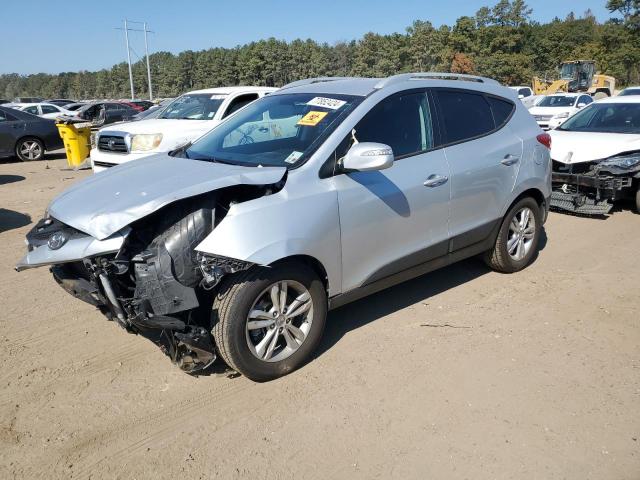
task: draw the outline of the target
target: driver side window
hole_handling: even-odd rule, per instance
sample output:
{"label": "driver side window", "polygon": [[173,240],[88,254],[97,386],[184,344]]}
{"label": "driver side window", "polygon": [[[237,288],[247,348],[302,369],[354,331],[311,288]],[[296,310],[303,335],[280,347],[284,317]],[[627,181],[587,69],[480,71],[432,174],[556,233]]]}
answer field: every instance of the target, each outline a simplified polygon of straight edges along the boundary
{"label": "driver side window", "polygon": [[395,158],[399,159],[427,151],[435,146],[431,111],[426,91],[393,95],[383,100],[370,110],[358,123],[353,130],[338,146],[329,160],[321,168],[320,177],[325,178],[335,173],[335,168],[338,163],[347,153],[353,144],[357,142],[373,142],[385,144],[392,148]]}

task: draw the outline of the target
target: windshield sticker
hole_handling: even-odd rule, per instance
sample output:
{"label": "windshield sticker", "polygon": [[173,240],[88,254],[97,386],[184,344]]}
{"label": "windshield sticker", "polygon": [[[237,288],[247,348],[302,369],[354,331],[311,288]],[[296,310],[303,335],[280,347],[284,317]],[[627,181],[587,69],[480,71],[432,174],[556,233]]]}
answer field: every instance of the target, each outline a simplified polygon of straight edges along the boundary
{"label": "windshield sticker", "polygon": [[212,95],[211,95],[210,99],[213,100],[222,100],[226,98],[226,95],[216,94]]}
{"label": "windshield sticker", "polygon": [[334,110],[341,108],[342,106],[346,104],[346,101],[331,98],[321,97],[315,97],[306,104],[312,106],[327,108]]}
{"label": "windshield sticker", "polygon": [[329,112],[315,111],[310,111],[303,117],[297,122],[297,125],[308,126],[316,126]]}
{"label": "windshield sticker", "polygon": [[293,151],[288,157],[284,159],[284,162],[290,164],[295,163],[303,154],[303,152],[295,151]]}

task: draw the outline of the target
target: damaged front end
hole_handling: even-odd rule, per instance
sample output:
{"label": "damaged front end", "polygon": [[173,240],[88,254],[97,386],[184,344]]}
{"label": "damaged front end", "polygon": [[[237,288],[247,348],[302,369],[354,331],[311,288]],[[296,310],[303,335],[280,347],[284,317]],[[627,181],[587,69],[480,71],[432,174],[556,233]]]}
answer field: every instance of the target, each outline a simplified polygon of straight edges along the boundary
{"label": "damaged front end", "polygon": [[551,207],[557,209],[583,215],[607,215],[613,207],[613,202],[624,199],[631,198],[637,190],[640,177],[640,152],[633,152],[614,156],[604,160],[576,163],[565,163],[553,160]]}
{"label": "damaged front end", "polygon": [[96,307],[110,320],[115,321],[128,332],[141,335],[153,341],[182,370],[191,374],[202,372],[216,360],[216,351],[212,335],[212,304],[219,283],[224,276],[250,268],[253,263],[198,252],[194,250],[226,215],[231,205],[272,194],[282,188],[285,177],[276,183],[265,185],[236,185],[173,202],[135,221],[104,239],[100,240],[52,217],[43,218],[27,235],[28,253],[16,267],[18,271],[48,264],[55,281],[72,296]]}

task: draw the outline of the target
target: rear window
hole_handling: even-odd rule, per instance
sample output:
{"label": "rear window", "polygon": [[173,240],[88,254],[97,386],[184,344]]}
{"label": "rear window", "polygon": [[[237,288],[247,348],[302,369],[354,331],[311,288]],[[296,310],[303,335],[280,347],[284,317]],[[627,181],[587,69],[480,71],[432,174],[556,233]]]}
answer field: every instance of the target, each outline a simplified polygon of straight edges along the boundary
{"label": "rear window", "polygon": [[516,106],[511,102],[494,97],[488,97],[488,99],[491,109],[492,110],[496,128],[500,128],[507,122]]}
{"label": "rear window", "polygon": [[471,92],[450,90],[438,90],[437,94],[440,106],[445,132],[446,143],[453,143],[462,141],[483,135],[488,133],[495,129],[494,121],[489,104],[483,95]]}

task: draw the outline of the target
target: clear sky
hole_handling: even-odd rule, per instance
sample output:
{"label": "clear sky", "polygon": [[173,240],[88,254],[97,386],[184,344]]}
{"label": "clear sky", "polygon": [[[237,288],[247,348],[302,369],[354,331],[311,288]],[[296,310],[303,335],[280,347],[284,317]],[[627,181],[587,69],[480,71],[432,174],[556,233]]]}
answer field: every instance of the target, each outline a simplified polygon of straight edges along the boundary
{"label": "clear sky", "polygon": [[[482,6],[495,4],[497,0],[252,0],[91,0],[80,2],[45,0],[0,0],[0,15],[3,35],[0,45],[0,73],[16,72],[23,74],[40,72],[55,73],[63,71],[96,70],[127,60],[123,32],[114,28],[122,26],[122,19],[146,21],[155,33],[149,35],[150,52],[167,51],[200,50],[216,46],[229,47],[268,37],[281,39],[308,38],[323,42],[357,39],[369,31],[380,33],[403,32],[415,19],[430,20],[434,25],[453,24],[458,17],[473,14]],[[612,17],[605,8],[606,0],[528,0],[535,20],[545,23],[556,16],[563,18],[572,10],[579,16],[589,7],[600,22]],[[140,33],[131,33],[132,60],[143,57],[144,43]]]}

